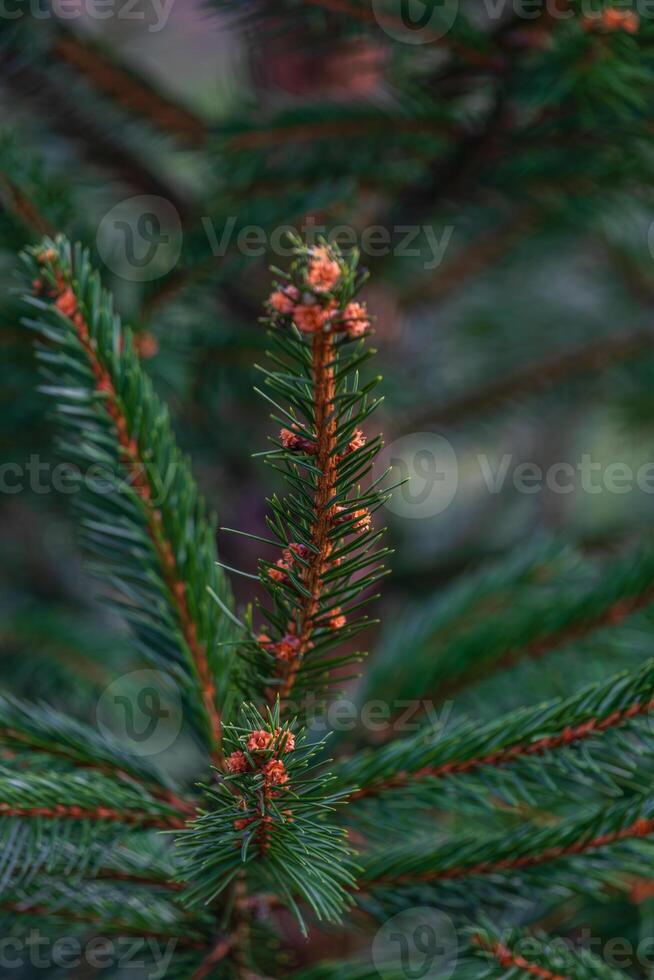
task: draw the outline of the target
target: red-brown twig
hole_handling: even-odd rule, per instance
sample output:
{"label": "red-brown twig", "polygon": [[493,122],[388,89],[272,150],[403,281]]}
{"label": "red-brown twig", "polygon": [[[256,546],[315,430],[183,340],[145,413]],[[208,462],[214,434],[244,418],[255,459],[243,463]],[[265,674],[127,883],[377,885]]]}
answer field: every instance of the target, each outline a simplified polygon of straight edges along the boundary
{"label": "red-brown twig", "polygon": [[634,718],[654,711],[654,698],[646,701],[634,703],[627,708],[614,712],[602,719],[592,718],[576,726],[568,726],[556,735],[541,738],[529,743],[517,743],[487,754],[460,761],[448,762],[438,766],[427,766],[415,772],[401,772],[387,779],[378,781],[353,793],[349,798],[354,799],[374,796],[389,789],[402,787],[416,780],[427,778],[444,778],[448,776],[469,772],[486,765],[495,766],[503,766],[520,758],[538,755],[565,746],[569,746],[577,742],[625,724]]}
{"label": "red-brown twig", "polygon": [[553,972],[530,962],[521,955],[512,953],[505,945],[499,942],[490,942],[477,935],[473,940],[473,944],[493,955],[501,967],[508,970],[518,969],[541,980],[570,980],[570,978],[558,973]]}
{"label": "red-brown twig", "polygon": [[130,111],[146,119],[167,133],[171,133],[193,146],[201,146],[206,136],[204,123],[190,111],[169,101],[143,80],[114,62],[95,45],[82,42],[71,34],[61,34],[53,46],[52,54],[72,66],[86,77],[94,86]]}
{"label": "red-brown twig", "polygon": [[48,807],[17,807],[7,803],[0,803],[0,815],[9,817],[54,819],[91,820],[113,822],[152,828],[171,829],[179,829],[185,826],[185,820],[180,817],[159,815],[155,816],[147,812],[134,810],[119,810],[101,806],[91,809],[74,806],[56,805]]}
{"label": "red-brown twig", "polygon": [[316,465],[321,474],[317,479],[315,499],[315,520],[311,537],[315,551],[309,560],[309,567],[305,575],[304,584],[309,596],[301,599],[298,631],[299,645],[294,657],[282,666],[280,689],[269,692],[272,699],[278,695],[282,701],[288,699],[293,687],[304,656],[310,648],[323,589],[323,580],[332,546],[329,538],[335,511],[333,503],[337,479],[336,446],[337,421],[334,412],[335,383],[333,362],[334,354],[334,334],[318,331],[312,338],[312,358],[314,389],[314,418],[317,443],[316,452]]}
{"label": "red-brown twig", "polygon": [[58,307],[73,323],[94,375],[97,391],[103,395],[105,406],[115,425],[123,464],[130,475],[131,483],[141,499],[148,532],[156,552],[172,604],[176,611],[182,634],[189,650],[198,676],[202,700],[208,723],[212,747],[212,757],[216,765],[223,766],[221,720],[215,701],[215,685],[209,665],[205,647],[198,638],[196,624],[190,612],[186,595],[186,584],[180,576],[173,548],[167,536],[160,511],[153,505],[154,493],[138,444],[131,432],[110,374],[99,358],[87,324],[78,308],[76,296],[59,271],[55,299]]}
{"label": "red-brown twig", "polygon": [[[470,865],[461,865],[434,871],[402,875],[387,880],[394,885],[413,882],[458,879],[507,871],[525,869],[555,860],[582,854],[629,839],[645,837],[654,833],[654,819],[639,818],[632,824],[624,828],[565,846],[552,846],[539,853],[507,858],[497,861],[486,861]],[[377,879],[374,884],[386,883],[386,879]]]}

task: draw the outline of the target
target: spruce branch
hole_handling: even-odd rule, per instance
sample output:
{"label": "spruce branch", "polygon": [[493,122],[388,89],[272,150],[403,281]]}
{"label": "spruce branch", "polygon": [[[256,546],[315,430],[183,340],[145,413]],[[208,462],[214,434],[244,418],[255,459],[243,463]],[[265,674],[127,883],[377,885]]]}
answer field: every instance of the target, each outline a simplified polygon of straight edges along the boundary
{"label": "spruce branch", "polygon": [[100,822],[120,823],[142,827],[177,828],[185,822],[176,809],[162,800],[158,800],[139,787],[119,782],[99,773],[69,772],[65,781],[60,780],[60,771],[17,773],[5,767],[0,770],[0,815],[5,817],[36,818],[47,820],[96,820]]}
{"label": "spruce branch", "polygon": [[34,22],[29,9],[21,11],[21,23],[17,29],[13,18],[0,25],[0,84],[12,97],[29,108],[54,132],[75,144],[84,159],[143,194],[157,194],[170,201],[183,218],[187,217],[191,206],[185,194],[160,175],[116,133],[108,133],[106,124],[99,120],[97,112],[93,112],[88,99],[86,106],[71,97],[69,79],[63,79],[48,63],[47,47],[43,51],[44,25]]}
{"label": "spruce branch", "polygon": [[220,712],[228,701],[230,664],[219,643],[227,638],[231,627],[206,598],[206,588],[212,588],[228,607],[231,602],[227,584],[216,566],[213,533],[187,464],[175,444],[167,413],[162,409],[132,347],[131,335],[122,328],[84,250],[71,248],[63,238],[46,242],[23,256],[33,280],[34,295],[27,299],[38,312],[38,319],[25,321],[49,342],[38,352],[51,383],[43,389],[54,398],[60,421],[78,443],[64,443],[65,452],[87,467],[102,466],[111,483],[111,494],[95,489],[82,473],[81,488],[86,543],[100,557],[102,572],[123,596],[119,605],[145,652],[174,675],[194,703],[199,725],[218,765],[222,760]]}
{"label": "spruce branch", "polygon": [[180,946],[201,950],[206,948],[211,918],[205,914],[188,915],[167,897],[148,892],[113,887],[103,882],[80,883],[74,880],[70,883],[52,879],[36,885],[17,889],[0,900],[0,911],[6,912],[11,919],[26,931],[35,923],[42,929],[54,929],[60,931],[62,925],[68,929],[75,928],[86,935],[91,929],[114,934],[177,940]]}
{"label": "spruce branch", "polygon": [[[424,780],[441,780],[491,767],[505,767],[540,756],[548,756],[560,749],[569,750],[589,740],[628,726],[640,718],[654,712],[654,661],[649,660],[636,674],[620,673],[601,683],[590,685],[574,695],[529,708],[522,708],[483,725],[470,721],[456,723],[449,729],[426,729],[415,736],[393,742],[376,750],[366,750],[337,765],[333,771],[342,784],[359,787],[349,792],[352,800],[395,791]],[[589,766],[589,759],[585,754],[579,764]],[[435,795],[440,791],[434,786]]]}
{"label": "spruce branch", "polygon": [[596,809],[582,819],[564,819],[549,827],[526,825],[516,831],[477,839],[470,837],[450,837],[447,842],[435,845],[424,839],[414,839],[394,847],[374,850],[365,855],[362,888],[397,888],[419,883],[465,880],[492,875],[497,882],[504,876],[516,875],[550,862],[565,862],[606,850],[619,867],[621,860],[620,847],[627,842],[643,840],[654,835],[653,801],[637,797]]}
{"label": "spruce branch", "polygon": [[[259,607],[268,624],[249,644],[247,654],[253,659],[271,705],[280,697],[283,707],[298,687],[329,685],[332,664],[324,655],[340,642],[355,637],[367,624],[367,617],[357,615],[367,592],[384,573],[381,562],[389,552],[379,545],[380,533],[372,529],[372,514],[386,498],[377,481],[362,488],[380,444],[379,438],[367,441],[361,426],[379,402],[371,396],[379,378],[362,385],[357,367],[367,358],[362,339],[371,325],[364,305],[353,300],[363,278],[357,271],[357,255],[346,261],[338,250],[325,244],[311,250],[296,242],[296,258],[288,275],[275,287],[268,304],[274,371],[264,371],[267,390],[259,393],[275,408],[272,418],[283,427],[266,460],[285,480],[291,489],[287,498],[272,497],[268,525],[282,552],[281,558],[260,561],[260,579],[272,602],[272,608]],[[359,658],[345,653],[336,660],[340,667]]]}
{"label": "spruce branch", "polygon": [[53,174],[47,169],[41,156],[29,150],[25,133],[1,132],[0,137],[0,208],[19,226],[21,244],[27,229],[31,238],[39,239],[46,235],[52,235],[56,227],[66,226],[70,221],[72,213],[71,195],[60,174]]}
{"label": "spruce branch", "polygon": [[[469,929],[467,947],[459,962],[461,967],[461,980],[473,980],[477,977],[505,977],[508,970],[510,975],[541,978],[545,980],[626,980],[626,974],[610,966],[584,948],[576,948],[567,940],[562,940],[540,933],[528,933],[524,930],[508,929],[501,932],[487,925],[478,929]],[[480,972],[483,963],[486,967]]]}
{"label": "spruce branch", "polygon": [[[551,555],[545,562],[529,559],[529,553],[491,567],[415,611],[413,625],[393,637],[377,656],[358,696],[363,699],[375,696],[375,686],[392,676],[397,697],[422,697],[436,690],[440,700],[446,700],[470,684],[476,683],[527,658],[537,661],[551,651],[584,641],[604,629],[613,631],[654,602],[654,552],[647,542],[627,557],[596,564],[574,562],[571,554],[561,549],[557,559],[555,545],[543,550]],[[512,583],[512,567],[519,572]]]}
{"label": "spruce branch", "polygon": [[146,758],[130,752],[122,744],[105,734],[101,736],[91,727],[45,705],[33,704],[10,695],[0,695],[0,744],[19,750],[27,750],[47,754],[80,768],[90,768],[115,776],[125,776],[150,787],[153,793],[161,793],[174,799],[172,780]]}
{"label": "spruce branch", "polygon": [[182,862],[179,880],[186,884],[180,898],[189,909],[213,902],[234,880],[245,881],[255,894],[271,891],[294,911],[303,929],[307,930],[296,899],[306,901],[320,920],[337,921],[352,900],[349,893],[355,886],[351,858],[343,830],[328,822],[329,812],[340,802],[340,795],[331,792],[332,777],[315,773],[314,757],[323,749],[323,742],[310,744],[304,731],[293,732],[290,726],[281,723],[279,704],[263,716],[254,706],[244,706],[241,726],[226,726],[225,741],[232,750],[227,759],[228,775],[222,776],[216,786],[205,788],[209,808],[190,823],[176,840]]}
{"label": "spruce branch", "polygon": [[205,124],[192,111],[166,98],[147,81],[133,70],[129,70],[115,60],[104,48],[88,39],[83,41],[73,33],[58,25],[49,54],[55,59],[59,59],[72,67],[90,81],[93,86],[131,113],[137,115],[168,134],[172,133],[184,142],[194,147],[202,145],[206,136]]}
{"label": "spruce branch", "polygon": [[477,386],[474,392],[466,393],[447,402],[423,408],[404,417],[400,424],[403,431],[417,431],[429,424],[456,424],[484,410],[495,410],[508,403],[535,395],[539,392],[573,379],[612,369],[618,363],[630,361],[651,351],[654,346],[654,332],[648,329],[626,331],[572,349],[559,352],[534,363],[525,365],[502,377],[492,379],[488,384]]}

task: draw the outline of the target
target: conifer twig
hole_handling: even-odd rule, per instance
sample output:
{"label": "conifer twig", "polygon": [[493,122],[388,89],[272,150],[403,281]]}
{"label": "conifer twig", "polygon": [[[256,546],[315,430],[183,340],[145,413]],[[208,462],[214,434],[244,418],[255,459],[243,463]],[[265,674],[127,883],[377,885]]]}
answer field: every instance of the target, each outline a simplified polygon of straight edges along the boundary
{"label": "conifer twig", "polygon": [[128,810],[121,811],[109,807],[99,806],[93,809],[87,809],[73,805],[69,806],[57,805],[50,807],[23,807],[15,806],[5,803],[0,803],[0,816],[13,817],[24,819],[47,819],[58,820],[62,819],[102,821],[160,829],[179,829],[184,827],[186,821],[182,817],[168,816],[154,816],[146,811]]}
{"label": "conifer twig", "polygon": [[206,134],[204,123],[192,112],[166,98],[151,85],[133,72],[116,63],[103,49],[87,40],[83,42],[70,32],[61,30],[52,47],[51,54],[72,66],[81,73],[98,89],[115,100],[129,111],[139,115],[167,133],[171,133],[193,146],[200,146],[204,141]]}
{"label": "conifer twig", "polygon": [[[561,820],[551,828],[525,827],[520,832],[477,841],[467,837],[462,841],[464,857],[459,861],[455,839],[451,839],[444,847],[438,845],[433,851],[415,841],[399,845],[396,849],[373,852],[366,857],[367,867],[363,876],[367,888],[392,887],[437,881],[449,881],[528,870],[544,864],[596,852],[630,840],[644,839],[654,834],[654,818],[643,815],[643,810],[651,814],[651,808],[642,798],[635,801],[628,799],[594,812],[580,820]],[[401,870],[398,860],[400,852],[406,858],[405,869],[409,863],[412,869]],[[613,828],[598,834],[601,820]],[[475,860],[476,853],[487,853],[493,855]]]}
{"label": "conifer twig", "polygon": [[[654,604],[654,585],[649,583],[637,594],[623,597],[610,603],[593,617],[574,623],[567,624],[560,629],[536,638],[522,647],[510,648],[497,659],[487,664],[480,665],[475,678],[475,683],[496,672],[507,668],[524,658],[537,659],[572,642],[584,639],[599,629],[619,626],[630,616]],[[439,695],[445,698],[450,697],[469,683],[469,678],[462,677],[446,683],[439,689]]]}
{"label": "conifer twig", "polygon": [[570,977],[566,977],[562,974],[553,972],[548,969],[529,962],[522,954],[514,954],[503,942],[489,940],[481,936],[475,936],[472,941],[475,946],[491,955],[504,970],[519,970],[529,975],[545,980],[574,980]]}
{"label": "conifer twig", "polygon": [[510,373],[493,379],[487,384],[479,386],[471,393],[466,393],[447,402],[421,408],[399,420],[399,424],[403,431],[417,431],[419,427],[429,424],[456,424],[472,415],[487,409],[494,409],[508,402],[527,397],[574,378],[608,369],[619,362],[628,361],[654,349],[654,330],[641,330],[625,331],[570,350],[564,350],[534,363],[519,367]]}
{"label": "conifer twig", "polygon": [[57,262],[55,252],[46,257],[54,264],[56,284],[52,297],[57,307],[74,325],[79,340],[86,354],[95,379],[97,391],[104,396],[106,409],[115,424],[118,440],[123,450],[123,461],[132,483],[142,502],[150,536],[160,561],[163,576],[168,586],[171,601],[177,610],[181,629],[194,661],[200,682],[203,702],[209,723],[214,747],[214,757],[217,764],[222,765],[220,716],[215,701],[215,687],[206,656],[206,651],[198,639],[196,626],[191,616],[186,595],[186,586],[179,573],[173,548],[166,535],[160,511],[152,502],[155,495],[138,445],[131,431],[110,374],[100,360],[91,339],[89,328],[78,306],[76,297]]}
{"label": "conifer twig", "polygon": [[[334,410],[335,385],[333,360],[334,356],[334,335],[320,332],[312,336],[312,362],[314,393],[314,411],[316,447],[315,455],[316,465],[320,472],[317,481],[315,499],[315,523],[312,529],[312,555],[308,558],[309,566],[303,581],[309,594],[299,600],[298,632],[299,644],[292,658],[285,663],[281,673],[282,681],[278,696],[285,702],[291,692],[302,660],[310,646],[319,611],[323,588],[323,577],[326,570],[330,549],[329,535],[335,510],[332,501],[335,490],[337,472],[336,461],[336,418]],[[270,695],[275,699],[277,692],[273,690]]]}
{"label": "conifer twig", "polygon": [[297,245],[297,258],[287,281],[277,285],[267,302],[278,352],[272,355],[281,372],[265,372],[268,387],[290,410],[261,391],[277,411],[273,418],[284,426],[267,461],[283,473],[292,490],[288,498],[271,501],[274,510],[268,525],[282,548],[282,557],[274,563],[261,561],[260,578],[274,601],[274,610],[262,610],[276,636],[272,637],[264,630],[257,639],[258,653],[274,658],[275,677],[267,685],[267,700],[272,705],[279,696],[284,706],[295,688],[306,661],[366,626],[365,617],[350,621],[347,609],[359,609],[356,596],[374,583],[383,570],[375,563],[388,552],[371,550],[380,536],[371,529],[371,515],[385,497],[374,484],[364,492],[359,481],[368,474],[380,440],[368,442],[359,425],[377,404],[368,398],[378,378],[361,387],[355,367],[366,357],[360,341],[371,325],[364,305],[351,300],[362,282],[356,266],[357,255],[346,261],[337,250],[326,243],[311,249]]}
{"label": "conifer twig", "polygon": [[484,766],[502,766],[524,757],[531,757],[542,754],[564,747],[570,747],[576,743],[603,733],[613,728],[624,726],[635,718],[654,712],[654,697],[642,702],[637,702],[620,711],[615,711],[603,718],[592,718],[575,726],[567,726],[557,734],[543,737],[532,742],[519,742],[493,752],[459,761],[448,762],[435,766],[426,766],[413,772],[404,771],[356,791],[350,795],[350,799],[364,798],[407,785],[414,780],[430,778],[436,779],[470,772]]}
{"label": "conifer twig", "polygon": [[[68,244],[58,239],[33,250],[37,260],[33,282],[34,306],[53,316],[52,327],[37,321],[30,324],[69,346],[81,362],[74,379],[46,390],[62,398],[71,394],[77,405],[83,394],[97,429],[84,428],[87,445],[96,431],[98,446],[89,456],[94,462],[101,458],[117,468],[117,498],[104,506],[119,507],[119,518],[99,516],[96,500],[90,501],[92,545],[109,534],[109,550],[102,544],[97,552],[127,576],[125,614],[157,659],[179,660],[179,643],[192,671],[182,678],[194,687],[214,764],[222,765],[221,716],[217,703],[217,682],[226,698],[227,677],[216,676],[215,665],[219,656],[227,672],[229,664],[218,643],[229,627],[219,620],[206,598],[207,587],[224,590],[224,584],[216,567],[212,531],[185,461],[174,443],[167,418],[161,411],[131,347],[129,335],[123,335],[84,252],[77,248],[74,261]],[[132,562],[136,543],[143,541],[142,560],[153,565],[141,588],[142,602],[149,604],[135,618],[133,575],[116,549],[116,542],[127,545]],[[113,456],[107,457],[107,428],[114,434]],[[62,373],[69,369],[70,357],[63,359]],[[80,369],[89,388],[80,388]],[[99,342],[99,333],[110,347],[105,350]],[[154,617],[151,624],[142,617]]]}
{"label": "conifer twig", "polygon": [[54,228],[46,217],[42,215],[33,203],[11,179],[8,174],[0,172],[0,202],[18,217],[20,221],[28,227],[35,237],[54,234]]}

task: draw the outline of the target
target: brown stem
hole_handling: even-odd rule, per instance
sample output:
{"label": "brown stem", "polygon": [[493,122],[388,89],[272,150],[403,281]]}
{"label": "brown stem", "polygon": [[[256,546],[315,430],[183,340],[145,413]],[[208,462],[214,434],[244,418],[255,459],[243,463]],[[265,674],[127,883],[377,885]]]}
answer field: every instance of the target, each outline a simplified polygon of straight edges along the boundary
{"label": "brown stem", "polygon": [[585,346],[562,352],[520,368],[481,387],[471,394],[467,393],[443,404],[421,409],[416,413],[401,420],[402,430],[415,431],[427,424],[452,424],[460,421],[475,413],[498,406],[514,399],[531,395],[574,377],[600,371],[620,361],[627,361],[654,348],[654,330],[637,330],[614,335]]}
{"label": "brown stem", "polygon": [[423,277],[403,291],[400,298],[403,305],[419,302],[424,303],[426,299],[441,301],[455,290],[483,274],[491,266],[503,259],[509,250],[532,229],[536,216],[533,209],[528,209],[518,213],[502,227],[497,228],[472,240],[454,257],[427,278]]}
{"label": "brown stem", "polygon": [[304,656],[310,648],[323,589],[323,580],[332,546],[329,535],[333,525],[334,506],[331,502],[335,492],[337,473],[336,453],[337,435],[337,419],[334,411],[335,381],[333,361],[334,355],[334,334],[321,332],[314,333],[312,344],[312,364],[314,387],[314,423],[317,442],[315,461],[321,475],[317,479],[315,499],[315,523],[312,529],[311,539],[314,549],[303,582],[310,596],[301,598],[298,629],[299,645],[295,656],[282,667],[282,683],[278,690],[270,691],[272,700],[278,693],[281,701],[287,700],[292,690]]}
{"label": "brown stem", "polygon": [[460,761],[445,763],[439,766],[427,766],[414,772],[401,772],[387,779],[381,780],[354,792],[348,799],[363,798],[376,795],[389,789],[403,787],[417,779],[426,778],[441,778],[474,770],[485,765],[502,766],[519,758],[532,756],[563,747],[623,725],[638,716],[654,712],[654,698],[643,702],[637,702],[624,709],[616,711],[601,719],[592,718],[576,726],[566,728],[556,735],[545,737],[529,743],[517,743],[487,754]]}
{"label": "brown stem", "polygon": [[[654,603],[654,584],[649,584],[643,591],[636,595],[619,599],[588,620],[565,626],[559,630],[536,639],[522,647],[507,650],[501,657],[489,664],[478,668],[473,679],[475,683],[499,670],[507,668],[525,657],[536,659],[573,641],[582,639],[599,629],[606,627],[618,626],[629,616],[645,608]],[[470,684],[470,677],[461,677],[443,685],[439,690],[439,697],[448,698]]]}
{"label": "brown stem", "polygon": [[222,749],[221,720],[215,701],[215,686],[209,665],[205,645],[198,639],[196,623],[191,615],[186,594],[186,584],[180,576],[174,551],[166,533],[161,513],[153,504],[154,494],[148,472],[136,441],[130,433],[129,426],[110,374],[99,358],[87,324],[78,308],[75,295],[59,272],[57,280],[57,294],[59,305],[74,325],[94,375],[97,389],[103,396],[107,410],[115,424],[123,463],[130,476],[131,483],[140,497],[149,535],[158,558],[172,604],[176,611],[182,635],[190,653],[200,684],[200,692],[208,724],[212,748],[212,759],[221,768],[224,760]]}
{"label": "brown stem", "polygon": [[95,874],[92,880],[113,881],[128,883],[147,887],[160,888],[172,891],[179,892],[184,890],[186,885],[182,883],[167,879],[151,877],[116,870],[106,869]]}
{"label": "brown stem", "polygon": [[228,149],[248,149],[295,142],[309,142],[322,139],[341,139],[351,137],[359,137],[372,131],[386,132],[390,124],[394,131],[407,132],[436,132],[442,134],[452,134],[457,132],[441,120],[423,119],[388,118],[380,115],[364,119],[327,121],[321,120],[309,123],[297,123],[273,126],[269,128],[243,132],[229,138],[226,143]]}
{"label": "brown stem", "polygon": [[113,822],[152,828],[171,829],[182,829],[185,825],[185,820],[180,817],[172,816],[155,816],[143,811],[122,811],[100,806],[93,809],[87,809],[76,806],[67,806],[58,804],[50,807],[16,807],[6,803],[0,803],[0,815],[10,817],[56,819],[91,820]]}
{"label": "brown stem", "polygon": [[52,48],[52,54],[71,65],[89,80],[98,89],[111,97],[129,111],[141,116],[166,132],[171,133],[193,146],[201,146],[207,134],[203,122],[190,111],[169,101],[142,79],[111,60],[103,50],[87,41],[83,43],[73,35],[66,32],[61,34]]}
{"label": "brown stem", "polygon": [[8,175],[0,172],[0,199],[7,209],[11,212],[38,237],[54,234],[54,228],[22,191],[19,187],[15,185]]}
{"label": "brown stem", "polygon": [[529,962],[521,955],[515,954],[500,942],[490,942],[477,935],[473,940],[473,944],[493,955],[502,968],[508,970],[517,969],[532,976],[538,977],[542,980],[570,980],[572,979]]}
{"label": "brown stem", "polygon": [[0,904],[0,909],[13,913],[47,917],[88,924],[109,932],[128,935],[133,934],[146,938],[157,938],[166,940],[175,939],[181,945],[196,948],[204,948],[205,944],[199,941],[183,936],[175,936],[168,933],[145,929],[141,926],[134,926],[118,921],[107,921],[100,917],[63,909],[53,909],[43,905],[30,905],[25,901],[15,902],[3,900]]}
{"label": "brown stem", "polygon": [[233,944],[231,940],[222,936],[216,943],[208,955],[192,975],[191,980],[203,980],[211,974],[216,966],[229,954]]}

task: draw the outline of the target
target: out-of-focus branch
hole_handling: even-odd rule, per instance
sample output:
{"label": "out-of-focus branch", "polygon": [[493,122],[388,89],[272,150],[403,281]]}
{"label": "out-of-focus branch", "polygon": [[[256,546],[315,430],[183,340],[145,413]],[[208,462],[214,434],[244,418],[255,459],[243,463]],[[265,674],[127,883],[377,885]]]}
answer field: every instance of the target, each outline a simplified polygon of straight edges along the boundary
{"label": "out-of-focus branch", "polygon": [[47,219],[41,214],[33,203],[10,178],[7,174],[0,172],[0,205],[17,218],[34,233],[35,238],[54,234],[55,230]]}
{"label": "out-of-focus branch", "polygon": [[622,361],[627,361],[654,349],[654,329],[641,329],[617,334],[593,343],[558,353],[542,360],[518,369],[447,402],[421,409],[398,420],[398,429],[405,431],[416,431],[426,425],[451,425],[483,410],[496,408],[503,404],[535,393],[582,375],[595,373]]}
{"label": "out-of-focus branch", "polygon": [[87,161],[107,171],[133,189],[145,194],[155,194],[165,198],[177,209],[183,221],[190,209],[190,203],[175,189],[148,167],[146,163],[129,150],[79,107],[65,88],[53,81],[49,74],[8,54],[0,60],[0,82],[15,96],[27,104],[62,136],[75,141],[81,149]]}
{"label": "out-of-focus branch", "polygon": [[117,63],[99,46],[87,40],[83,42],[71,33],[61,28],[51,51],[52,55],[70,65],[82,74],[95,88],[114,100],[128,111],[141,117],[164,131],[195,147],[203,145],[206,135],[206,129],[203,121],[192,112],[163,96],[150,84],[134,72]]}

